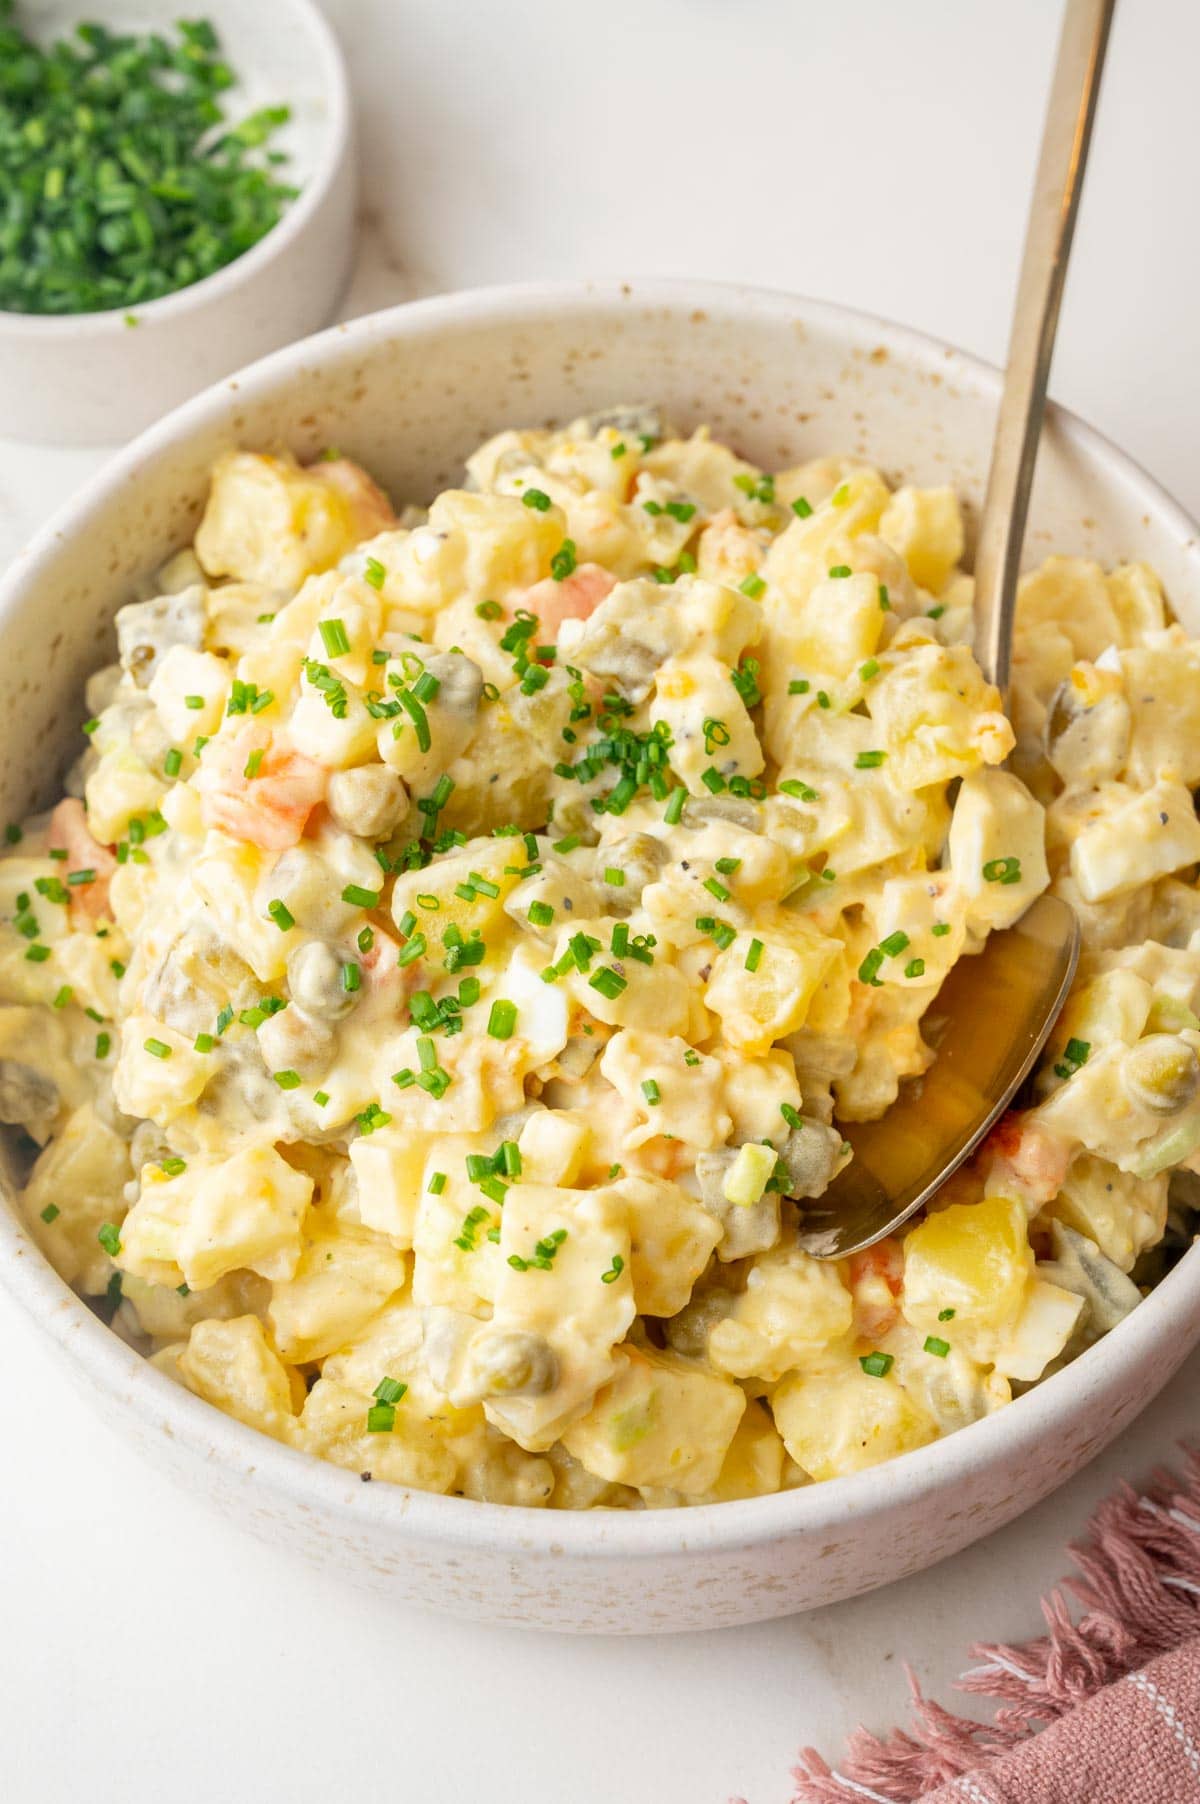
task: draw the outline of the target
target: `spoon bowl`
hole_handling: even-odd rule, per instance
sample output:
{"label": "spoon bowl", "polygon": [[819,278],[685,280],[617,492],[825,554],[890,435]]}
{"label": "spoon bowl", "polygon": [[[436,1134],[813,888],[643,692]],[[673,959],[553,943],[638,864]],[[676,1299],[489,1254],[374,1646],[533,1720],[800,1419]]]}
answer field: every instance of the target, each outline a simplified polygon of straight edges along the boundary
{"label": "spoon bowl", "polygon": [[976,1149],[1030,1073],[1068,993],[1078,961],[1081,934],[1072,908],[1052,895],[1040,896],[1011,929],[991,934],[980,953],[960,960],[950,973],[924,1026],[937,1055],[926,1073],[903,1086],[899,1099],[882,1119],[841,1127],[855,1155],[817,1201],[805,1204],[798,1244],[815,1257],[839,1260],[874,1244],[914,1214]]}

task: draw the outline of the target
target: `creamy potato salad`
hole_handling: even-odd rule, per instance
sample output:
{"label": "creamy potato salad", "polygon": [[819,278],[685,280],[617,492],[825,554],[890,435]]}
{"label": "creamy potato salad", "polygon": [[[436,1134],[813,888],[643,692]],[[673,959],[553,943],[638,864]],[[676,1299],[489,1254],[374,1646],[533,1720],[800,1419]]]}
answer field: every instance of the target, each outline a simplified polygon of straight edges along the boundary
{"label": "creamy potato salad", "polygon": [[[1171,623],[1152,572],[1054,558],[1022,585],[1012,725],[973,660],[960,509],[950,489],[896,488],[859,462],[828,458],[770,476],[701,430],[684,439],[634,407],[547,431],[505,431],[475,453],[465,486],[398,517],[368,474],[334,450],[307,468],[288,456],[233,452],[218,462],[196,541],[116,617],[120,661],[91,679],[85,749],[53,811],[11,826],[0,868],[0,1115],[35,1143],[23,1205],[31,1231],[59,1272],[182,1386],[264,1433],[370,1477],[478,1499],[563,1508],[663,1506],[742,1498],[850,1472],[926,1443],[995,1409],[1116,1324],[1181,1240],[1200,1136],[1199,648]],[[1076,986],[1029,1097],[906,1232],[840,1264],[800,1251],[796,1225],[850,1156],[838,1123],[876,1118],[932,1061],[921,1025],[948,970],[1050,886],[1079,910],[1086,947]]]}

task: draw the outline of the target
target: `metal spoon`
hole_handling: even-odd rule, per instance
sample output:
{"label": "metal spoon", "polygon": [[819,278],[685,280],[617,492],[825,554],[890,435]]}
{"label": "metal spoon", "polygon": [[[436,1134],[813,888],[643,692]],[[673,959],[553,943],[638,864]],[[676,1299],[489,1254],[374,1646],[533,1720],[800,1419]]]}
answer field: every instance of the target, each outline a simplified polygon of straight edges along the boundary
{"label": "metal spoon", "polygon": [[[926,1075],[903,1086],[898,1100],[881,1120],[843,1128],[855,1156],[819,1199],[804,1203],[799,1245],[819,1258],[841,1258],[879,1241],[919,1209],[976,1148],[1031,1071],[1067,995],[1080,952],[1078,923],[1068,904],[1043,894],[1012,929],[991,934],[982,952],[956,963],[923,1025],[937,1056]],[[976,656],[985,675],[1007,696],[1019,565],[1062,292],[1115,0],[1067,0],[1030,211],[1000,407],[975,562]]]}

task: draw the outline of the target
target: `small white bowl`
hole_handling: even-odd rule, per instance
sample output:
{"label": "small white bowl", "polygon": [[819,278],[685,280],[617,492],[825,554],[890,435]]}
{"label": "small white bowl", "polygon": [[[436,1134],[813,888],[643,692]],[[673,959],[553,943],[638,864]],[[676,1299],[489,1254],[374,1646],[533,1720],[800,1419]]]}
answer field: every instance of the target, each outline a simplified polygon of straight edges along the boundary
{"label": "small white bowl", "polygon": [[[301,190],[274,228],[241,258],[183,290],[127,309],[52,316],[0,312],[0,433],[28,441],[77,445],[120,443],[219,377],[327,323],[348,280],[353,244],[356,185],[348,81],[338,44],[312,0],[207,0],[196,10],[212,23],[239,82],[221,98],[230,121],[267,104],[288,104],[293,117],[270,141],[290,154],[281,176]],[[81,19],[96,19],[114,29],[173,31],[182,6],[173,0],[20,0],[16,21],[40,42],[71,34]]]}
{"label": "small white bowl", "polygon": [[[997,372],[950,347],[872,317],[785,296],[694,283],[634,282],[489,291],[437,298],[362,319],[281,352],[187,404],[116,459],[44,528],[0,585],[0,655],[8,704],[0,714],[0,821],[50,801],[79,742],[83,677],[112,651],[112,615],[134,584],[195,532],[213,459],[229,447],[291,444],[303,458],[334,442],[367,466],[400,501],[427,499],[461,477],[462,461],[482,437],[508,425],[560,420],[619,402],[656,402],[685,429],[704,421],[766,468],[837,450],[871,459],[894,479],[953,484],[976,504],[982,494],[999,385]],[[1015,1517],[1077,1471],[1128,1424],[1200,1339],[1200,1249],[1194,1249],[1109,1336],[1007,1408],[925,1448],[859,1474],[760,1499],[674,1510],[569,1514],[507,1507],[374,1484],[267,1439],[180,1389],[106,1328],[54,1273],[13,1211],[0,1203],[0,1277],[69,1359],[89,1398],[155,1461],[252,1530],[374,1590],[481,1620],[610,1634],[715,1627],[822,1605],[920,1570]],[[1190,521],[1145,473],[1087,426],[1051,408],[1042,444],[1026,554],[1035,562],[1052,550],[1155,564],[1188,630],[1200,634],[1200,553]]]}

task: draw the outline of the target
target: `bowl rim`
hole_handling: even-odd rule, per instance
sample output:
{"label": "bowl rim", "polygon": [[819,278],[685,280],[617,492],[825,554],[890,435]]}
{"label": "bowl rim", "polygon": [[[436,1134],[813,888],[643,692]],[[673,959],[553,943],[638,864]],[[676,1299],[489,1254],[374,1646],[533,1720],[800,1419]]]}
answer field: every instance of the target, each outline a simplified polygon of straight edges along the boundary
{"label": "bowl rim", "polygon": [[60,314],[23,313],[0,309],[0,332],[14,339],[30,338],[45,342],[87,333],[102,337],[171,320],[210,303],[219,303],[236,287],[252,279],[305,230],[332,190],[351,139],[351,102],[348,73],[338,40],[315,0],[274,0],[275,5],[293,10],[296,25],[307,32],[317,60],[314,89],[328,100],[327,124],[318,137],[314,169],[294,200],[286,205],[278,221],[251,248],[202,279],[151,300],[108,309]]}
{"label": "bowl rim", "polygon": [[[210,1406],[159,1371],[102,1322],[46,1261],[15,1209],[0,1205],[0,1280],[37,1323],[121,1411],[135,1409],[149,1432],[188,1446],[194,1457],[358,1527],[464,1551],[484,1545],[491,1554],[570,1556],[612,1563],[706,1552],[728,1554],[871,1522],[945,1493],[1001,1462],[1017,1470],[1025,1452],[1105,1397],[1122,1373],[1149,1370],[1162,1346],[1184,1354],[1200,1334],[1200,1245],[1192,1247],[1131,1315],[1070,1364],[1007,1406],[922,1448],[856,1473],[761,1497],[673,1509],[634,1511],[551,1511],[424,1492],[385,1482],[364,1484],[358,1474],[279,1443]],[[131,494],[131,480],[164,450],[221,421],[234,394],[242,405],[295,379],[323,359],[354,360],[376,343],[484,324],[511,330],[545,319],[649,307],[682,323],[695,310],[815,328],[839,340],[848,352],[883,346],[908,368],[948,370],[991,401],[999,397],[1000,373],[995,366],[940,339],[860,310],[762,288],[671,278],[538,283],[483,288],[401,304],[304,338],[221,380],[152,425],[69,498],[15,558],[0,582],[0,623],[36,590],[40,565],[51,560],[66,537],[85,530],[91,516]],[[1179,536],[1186,558],[1200,570],[1197,528],[1181,506],[1137,462],[1076,416],[1052,404],[1045,429],[1080,448]]]}

